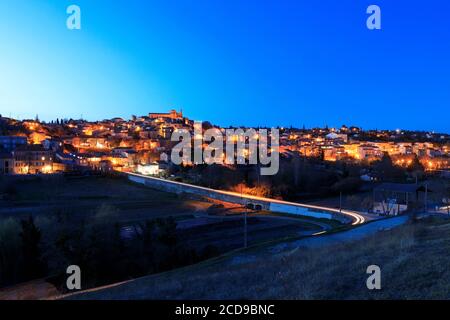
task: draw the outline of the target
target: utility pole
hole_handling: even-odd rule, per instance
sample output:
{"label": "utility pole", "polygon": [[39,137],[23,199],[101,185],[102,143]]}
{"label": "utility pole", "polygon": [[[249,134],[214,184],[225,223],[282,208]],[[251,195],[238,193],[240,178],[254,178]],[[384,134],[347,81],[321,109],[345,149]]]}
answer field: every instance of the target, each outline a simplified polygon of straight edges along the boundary
{"label": "utility pole", "polygon": [[243,192],[242,187],[243,183],[241,183],[241,201],[244,205],[245,206],[244,219],[244,248],[247,248],[247,204],[243,199]]}
{"label": "utility pole", "polygon": [[342,212],[342,191],[340,191],[340,199],[339,212]]}
{"label": "utility pole", "polygon": [[244,223],[244,248],[247,248],[248,244],[247,227],[247,206],[245,206]]}

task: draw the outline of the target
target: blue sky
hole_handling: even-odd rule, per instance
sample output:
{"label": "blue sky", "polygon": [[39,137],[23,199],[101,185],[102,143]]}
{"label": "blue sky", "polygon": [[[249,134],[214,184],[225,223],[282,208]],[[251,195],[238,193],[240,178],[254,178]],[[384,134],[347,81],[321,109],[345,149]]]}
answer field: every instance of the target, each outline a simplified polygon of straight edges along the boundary
{"label": "blue sky", "polygon": [[[23,118],[38,116],[46,120],[64,117],[94,120],[120,116],[124,117],[181,108],[191,119],[206,120],[222,125],[238,125],[323,126],[358,125],[364,128],[414,129],[450,132],[450,25],[448,21],[450,2],[443,0],[414,1],[308,0],[175,0],[156,1],[118,0],[0,0],[0,114]],[[72,32],[66,28],[66,8],[73,3],[79,5],[82,12],[82,30]],[[371,4],[380,5],[382,12],[382,30],[371,31],[366,28],[366,8]]]}

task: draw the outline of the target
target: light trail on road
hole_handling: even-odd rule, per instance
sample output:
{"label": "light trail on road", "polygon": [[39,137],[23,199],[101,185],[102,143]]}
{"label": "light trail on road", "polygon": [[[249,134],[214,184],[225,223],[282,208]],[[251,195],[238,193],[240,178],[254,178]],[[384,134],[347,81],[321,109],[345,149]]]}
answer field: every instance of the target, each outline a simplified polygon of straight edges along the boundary
{"label": "light trail on road", "polygon": [[134,173],[125,173],[133,176],[150,179],[172,184],[201,190],[235,197],[245,199],[260,201],[268,203],[274,203],[300,207],[305,208],[322,211],[335,213],[344,215],[349,217],[353,220],[352,225],[356,225],[363,224],[365,220],[364,216],[363,216],[357,212],[348,210],[343,210],[322,206],[312,205],[300,203],[286,201],[244,194],[239,193],[230,191],[219,190],[195,185],[160,178],[152,177]]}

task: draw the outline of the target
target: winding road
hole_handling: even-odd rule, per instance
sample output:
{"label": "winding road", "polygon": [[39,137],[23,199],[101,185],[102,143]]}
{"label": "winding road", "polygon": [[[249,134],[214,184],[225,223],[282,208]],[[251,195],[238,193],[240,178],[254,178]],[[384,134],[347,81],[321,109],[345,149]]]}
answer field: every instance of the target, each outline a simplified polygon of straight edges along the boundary
{"label": "winding road", "polygon": [[[151,183],[151,187],[171,190],[176,189],[185,192],[213,198],[216,196],[219,198],[227,195],[227,202],[237,203],[242,204],[242,200],[256,201],[260,203],[264,203],[269,209],[268,211],[291,213],[290,211],[297,209],[302,212],[305,209],[327,213],[331,213],[337,215],[341,215],[351,219],[353,225],[363,224],[367,220],[363,213],[349,210],[342,210],[329,207],[292,202],[256,196],[240,193],[209,188],[170,180],[147,176],[134,173],[126,173],[130,180],[138,183],[147,184],[146,181]],[[279,209],[271,210],[272,207],[283,207],[291,209],[287,211],[279,211]],[[301,213],[293,214],[301,216]]]}

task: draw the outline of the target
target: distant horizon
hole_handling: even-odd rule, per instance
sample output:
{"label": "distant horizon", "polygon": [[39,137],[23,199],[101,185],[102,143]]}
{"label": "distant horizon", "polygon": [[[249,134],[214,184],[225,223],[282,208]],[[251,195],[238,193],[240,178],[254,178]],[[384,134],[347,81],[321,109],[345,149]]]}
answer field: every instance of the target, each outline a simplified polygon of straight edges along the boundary
{"label": "distant horizon", "polygon": [[[68,117],[42,118],[39,114],[36,114],[32,117],[21,117],[19,118],[5,114],[0,114],[1,116],[20,121],[31,120],[35,120],[36,116],[38,116],[40,122],[51,123],[51,121],[62,120],[73,120],[77,121],[81,120],[89,122],[98,122],[106,120],[111,120],[115,118],[120,118],[128,121],[132,120],[132,116],[141,117],[146,116],[150,113],[167,113],[171,110],[179,111],[182,109],[170,108],[164,111],[157,111],[151,110],[144,114],[131,114],[128,116],[113,116],[104,118],[90,119],[83,116],[83,118],[79,117]],[[376,130],[381,131],[395,131],[397,130],[413,132],[421,132],[450,135],[450,131],[446,132],[445,131],[429,130],[405,128],[391,128],[379,127],[369,128],[356,124],[343,123],[339,125],[331,125],[326,123],[323,125],[316,125],[308,126],[306,123],[304,126],[306,130],[317,128],[323,129],[327,127],[330,129],[339,129],[343,126],[360,128],[364,131]],[[242,124],[223,124],[214,122],[205,118],[203,119],[195,119],[191,117],[183,110],[183,116],[190,120],[197,121],[209,122],[214,125],[224,128],[230,127],[244,127],[248,128],[257,127],[289,128],[302,129],[304,125],[285,125],[281,124],[267,125],[262,124],[253,126]]]}

